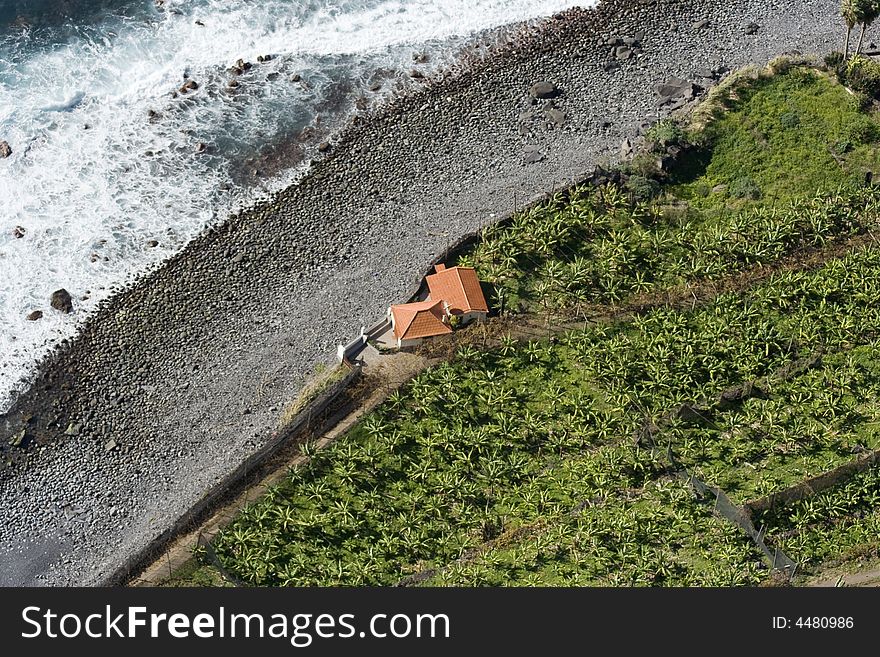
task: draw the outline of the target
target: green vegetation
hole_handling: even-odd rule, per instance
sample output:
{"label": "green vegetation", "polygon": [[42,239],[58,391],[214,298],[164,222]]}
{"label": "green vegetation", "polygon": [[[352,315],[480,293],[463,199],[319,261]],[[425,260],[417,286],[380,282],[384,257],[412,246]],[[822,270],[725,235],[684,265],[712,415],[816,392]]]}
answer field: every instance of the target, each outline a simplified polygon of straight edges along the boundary
{"label": "green vegetation", "polygon": [[817,495],[764,513],[758,519],[768,530],[768,537],[772,544],[782,549],[810,570],[828,560],[852,557],[876,550],[880,531],[880,468],[874,467],[847,480],[832,488]]}
{"label": "green vegetation", "polygon": [[424,585],[465,586],[722,586],[755,585],[767,576],[759,553],[737,529],[713,516],[711,502],[697,500],[688,486],[680,480],[668,478],[654,482],[639,490],[629,491],[614,503],[588,507],[579,512],[552,519],[549,527],[506,540],[500,539],[473,558],[454,562],[427,580]]}
{"label": "green vegetation", "polygon": [[[519,568],[518,551],[525,550],[535,562],[515,577],[551,577],[541,581],[647,583],[645,574],[666,563],[662,578],[650,582],[673,584],[754,581],[753,552],[745,537],[729,530],[705,528],[685,541],[682,527],[718,523],[705,508],[682,509],[663,449],[655,451],[630,440],[646,423],[655,424],[683,403],[717,398],[732,385],[769,376],[781,367],[820,349],[844,351],[864,340],[880,323],[880,252],[867,248],[812,272],[779,275],[747,294],[722,296],[705,307],[688,312],[659,309],[628,323],[572,332],[558,345],[508,342],[495,352],[464,349],[456,360],[427,371],[393,397],[345,439],[318,453],[276,490],[247,509],[215,543],[218,554],[237,577],[258,584],[393,584],[410,574],[446,567],[475,549],[481,553],[479,564],[456,566],[440,577],[492,583],[506,575],[486,571],[487,558],[499,569]],[[737,442],[721,439],[724,427],[692,431],[684,419],[650,437],[659,445],[670,444],[685,463],[745,494],[772,492],[850,459],[855,438],[806,432],[803,446],[790,447],[795,420],[761,406],[743,415],[764,421]],[[820,396],[802,402],[836,419],[824,428],[846,429],[872,406],[858,406],[844,393]],[[607,540],[578,557],[576,548],[597,524],[607,527]],[[515,544],[500,549],[486,543],[524,531],[541,547]],[[547,572],[537,566],[545,563],[546,539],[560,555]],[[793,384],[777,398],[783,406],[804,391]],[[840,380],[851,374],[857,360],[841,357]],[[630,572],[619,567],[626,554],[639,554]],[[757,462],[758,475],[742,474],[737,466]],[[730,560],[712,560],[716,549]],[[652,528],[649,533],[634,531],[632,525]]]}
{"label": "green vegetation", "polygon": [[[630,176],[624,186],[576,187],[489,229],[460,264],[473,264],[495,290],[491,302],[502,315],[533,312],[558,332],[551,341],[521,341],[509,336],[486,351],[460,345],[454,358],[425,371],[359,422],[345,437],[321,450],[304,445],[309,460],[263,497],[246,508],[212,543],[226,570],[247,583],[266,585],[742,585],[761,583],[770,575],[761,553],[744,533],[713,513],[713,502],[692,489],[680,468],[725,491],[737,505],[788,488],[880,447],[880,334],[880,248],[871,239],[880,219],[880,188],[864,186],[864,172],[880,164],[878,123],[831,76],[798,66],[785,66],[775,75],[744,78],[716,95],[709,122],[699,130],[669,121],[658,124],[646,137],[656,154],[682,150],[672,174]],[[760,514],[754,521],[768,530],[769,541],[806,565],[822,563],[842,549],[862,550],[878,545],[878,476],[873,469],[814,497]],[[731,283],[733,273],[749,275],[684,304],[663,302],[672,292],[709,282]],[[634,310],[616,320],[608,307],[630,303]]]}
{"label": "green vegetation", "polygon": [[688,200],[693,207],[708,211],[736,209],[760,201],[767,205],[784,204],[792,199],[830,192],[842,185],[861,183],[867,170],[875,166],[880,156],[880,123],[875,116],[863,113],[858,98],[851,95],[829,76],[816,70],[793,67],[778,75],[760,75],[754,79],[747,78],[715,99],[718,105],[714,116],[699,138],[704,151],[674,173],[672,192],[675,196]]}
{"label": "green vegetation", "polygon": [[597,189],[582,187],[514,217],[508,224],[487,229],[473,253],[459,261],[476,267],[481,278],[494,286],[494,306],[503,312],[522,311],[580,314],[590,304],[622,302],[639,295],[695,281],[716,279],[758,264],[770,264],[793,252],[875,229],[880,218],[880,189],[872,187],[845,187],[835,193],[797,200],[775,207],[760,206],[711,218],[675,207],[630,205],[626,196],[612,185]]}

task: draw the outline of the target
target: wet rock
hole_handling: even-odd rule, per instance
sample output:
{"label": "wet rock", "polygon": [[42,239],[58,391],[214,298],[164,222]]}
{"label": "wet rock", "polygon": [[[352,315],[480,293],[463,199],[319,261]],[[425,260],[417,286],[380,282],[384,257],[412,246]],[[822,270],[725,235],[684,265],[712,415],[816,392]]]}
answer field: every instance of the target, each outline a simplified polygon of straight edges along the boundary
{"label": "wet rock", "polygon": [[331,145],[327,142],[323,142],[318,145],[318,150],[323,153],[329,151],[331,147]]}
{"label": "wet rock", "polygon": [[630,60],[633,56],[633,50],[626,46],[618,46],[615,51],[615,55],[616,59],[623,61]]}
{"label": "wet rock", "polygon": [[52,293],[51,300],[51,307],[63,313],[68,314],[73,311],[72,299],[70,294],[67,290],[62,288]]}
{"label": "wet rock", "polygon": [[178,90],[180,94],[186,94],[187,92],[197,90],[199,86],[198,83],[193,80],[187,80]]}
{"label": "wet rock", "polygon": [[532,98],[539,99],[548,99],[557,97],[560,93],[559,89],[553,83],[545,81],[539,81],[532,85],[529,90],[529,94]]}
{"label": "wet rock", "polygon": [[6,158],[10,156],[13,152],[9,144],[5,141],[0,141],[0,158]]}
{"label": "wet rock", "polygon": [[118,444],[113,438],[104,443],[104,448],[105,452],[110,452],[118,448]]}
{"label": "wet rock", "polygon": [[29,321],[35,321],[40,320],[43,316],[43,312],[39,310],[35,310],[28,314],[26,318]]}
{"label": "wet rock", "polygon": [[744,29],[745,33],[749,35],[754,35],[759,31],[760,27],[757,23],[753,22],[749,22]]}
{"label": "wet rock", "polygon": [[204,142],[200,142],[196,144],[195,151],[197,153],[202,153],[206,151],[208,147],[207,146]]}
{"label": "wet rock", "polygon": [[159,242],[157,240],[153,239],[154,240],[149,240],[146,245],[150,248],[154,248],[158,246]]}
{"label": "wet rock", "polygon": [[695,30],[700,30],[708,27],[710,23],[709,19],[703,19],[698,21],[691,26]]}
{"label": "wet rock", "polygon": [[429,56],[425,53],[413,53],[413,61],[416,63],[423,64],[429,62]]}
{"label": "wet rock", "polygon": [[63,435],[70,436],[79,436],[81,432],[81,423],[70,423]]}
{"label": "wet rock", "polygon": [[21,226],[15,226],[12,232],[13,236],[18,239],[23,238],[26,233],[26,229]]}

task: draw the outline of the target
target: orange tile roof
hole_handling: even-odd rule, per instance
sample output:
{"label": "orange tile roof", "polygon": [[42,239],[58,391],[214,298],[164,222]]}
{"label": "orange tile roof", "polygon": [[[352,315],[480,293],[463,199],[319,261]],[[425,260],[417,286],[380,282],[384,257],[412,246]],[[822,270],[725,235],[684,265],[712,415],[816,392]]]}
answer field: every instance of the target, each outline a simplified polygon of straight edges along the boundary
{"label": "orange tile roof", "polygon": [[415,303],[392,305],[391,310],[393,316],[395,337],[406,340],[435,336],[452,332],[452,328],[443,321],[444,315],[444,309],[441,300],[430,300]]}
{"label": "orange tile roof", "polygon": [[439,269],[437,273],[427,276],[427,282],[430,293],[429,298],[435,300],[442,300],[448,303],[450,311],[465,313],[473,311],[488,312],[488,307],[480,286],[479,280],[474,269],[470,267],[457,267]]}

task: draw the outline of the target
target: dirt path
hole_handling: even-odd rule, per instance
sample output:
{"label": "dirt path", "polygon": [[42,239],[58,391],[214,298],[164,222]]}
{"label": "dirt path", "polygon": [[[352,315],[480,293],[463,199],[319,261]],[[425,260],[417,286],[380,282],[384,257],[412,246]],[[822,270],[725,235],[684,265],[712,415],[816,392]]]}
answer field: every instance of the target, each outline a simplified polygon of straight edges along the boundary
{"label": "dirt path", "polygon": [[880,565],[877,565],[867,570],[851,573],[843,573],[832,576],[825,574],[807,581],[806,586],[813,587],[836,587],[840,586],[851,587],[880,587]]}

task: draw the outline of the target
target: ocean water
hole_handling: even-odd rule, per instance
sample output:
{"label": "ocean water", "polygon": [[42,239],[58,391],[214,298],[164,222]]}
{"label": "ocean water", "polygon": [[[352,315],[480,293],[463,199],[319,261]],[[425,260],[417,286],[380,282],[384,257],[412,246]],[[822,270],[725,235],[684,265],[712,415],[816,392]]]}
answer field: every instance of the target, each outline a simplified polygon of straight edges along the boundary
{"label": "ocean water", "polygon": [[[39,357],[54,343],[73,334],[95,305],[120,285],[172,255],[208,225],[221,220],[228,213],[292,182],[307,164],[298,143],[304,129],[317,134],[342,125],[359,103],[379,103],[407,86],[412,67],[429,73],[454,64],[455,53],[487,29],[549,15],[575,5],[590,6],[594,0],[99,0],[0,0],[0,141],[8,141],[13,155],[0,161],[0,414],[9,408],[16,391],[24,389]],[[73,295],[75,312],[68,316],[50,308],[50,293],[63,287]],[[239,58],[254,65],[241,75],[229,71]],[[199,87],[183,94],[178,91],[188,79]],[[276,144],[287,144],[284,158],[275,158]],[[28,321],[27,315],[42,310],[42,320]]]}

